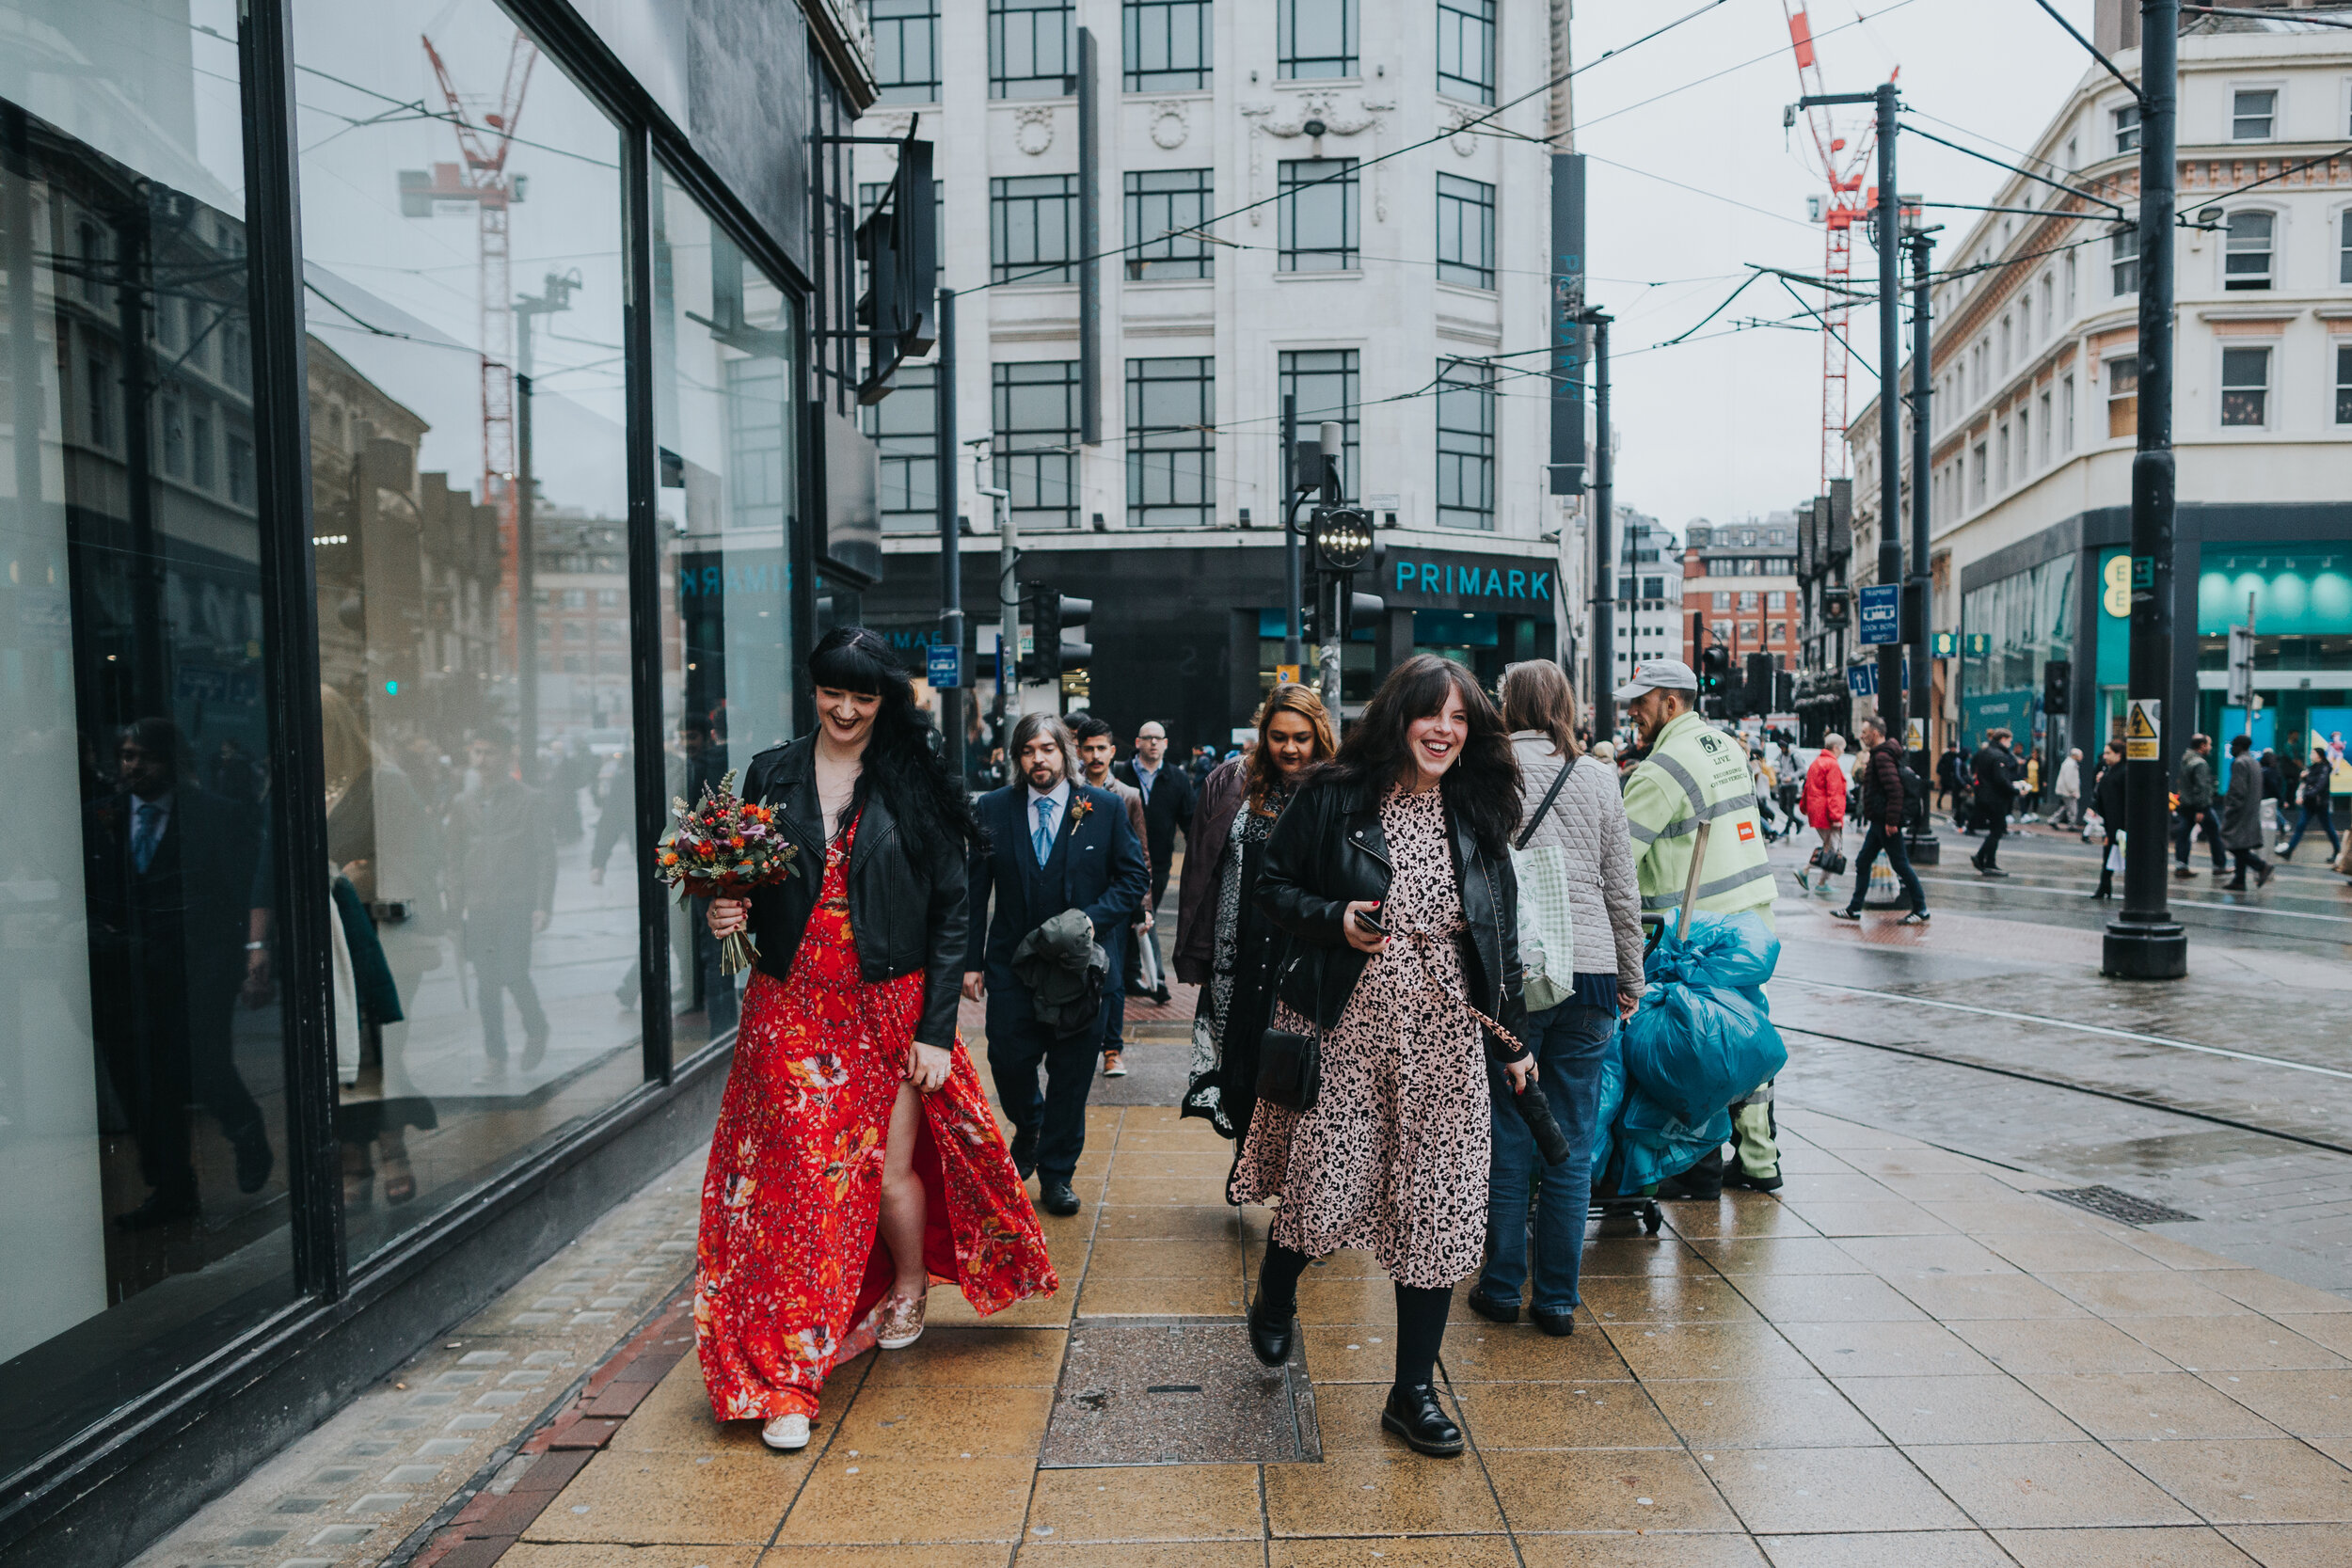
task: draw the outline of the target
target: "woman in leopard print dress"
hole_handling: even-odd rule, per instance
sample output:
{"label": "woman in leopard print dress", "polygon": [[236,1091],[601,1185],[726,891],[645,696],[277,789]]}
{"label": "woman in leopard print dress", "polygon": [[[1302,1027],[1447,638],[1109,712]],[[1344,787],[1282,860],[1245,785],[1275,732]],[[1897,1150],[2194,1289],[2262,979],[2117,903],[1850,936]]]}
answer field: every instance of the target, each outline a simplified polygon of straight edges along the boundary
{"label": "woman in leopard print dress", "polygon": [[1321,1036],[1321,1087],[1303,1112],[1261,1099],[1230,1189],[1237,1202],[1279,1202],[1249,1323],[1254,1351],[1270,1366],[1287,1356],[1297,1277],[1312,1259],[1348,1245],[1371,1249],[1394,1280],[1398,1312],[1397,1368],[1382,1425],[1422,1453],[1458,1455],[1462,1437],[1438,1406],[1430,1385],[1454,1285],[1481,1265],[1492,1126],[1487,1060],[1502,1061],[1515,1091],[1534,1079],[1534,1063],[1517,1038],[1524,1020],[1516,934],[1516,888],[1505,846],[1519,811],[1518,765],[1497,713],[1462,666],[1423,655],[1402,663],[1375,695],[1332,763],[1311,777],[1273,831],[1256,889],[1260,910],[1289,936],[1274,1027]]}

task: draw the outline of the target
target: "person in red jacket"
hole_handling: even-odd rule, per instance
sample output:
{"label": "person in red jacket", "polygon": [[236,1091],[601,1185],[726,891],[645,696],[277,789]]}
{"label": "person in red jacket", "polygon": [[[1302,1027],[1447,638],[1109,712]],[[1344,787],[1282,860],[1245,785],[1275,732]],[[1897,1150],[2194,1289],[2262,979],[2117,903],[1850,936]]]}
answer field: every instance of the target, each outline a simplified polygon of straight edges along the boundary
{"label": "person in red jacket", "polygon": [[1839,760],[1845,749],[1844,737],[1832,733],[1808,767],[1800,800],[1800,811],[1820,836],[1820,846],[1805,868],[1801,868],[1796,878],[1800,890],[1814,890],[1808,875],[1817,867],[1820,873],[1820,892],[1825,896],[1829,890],[1830,867],[1835,863],[1844,821],[1849,782]]}

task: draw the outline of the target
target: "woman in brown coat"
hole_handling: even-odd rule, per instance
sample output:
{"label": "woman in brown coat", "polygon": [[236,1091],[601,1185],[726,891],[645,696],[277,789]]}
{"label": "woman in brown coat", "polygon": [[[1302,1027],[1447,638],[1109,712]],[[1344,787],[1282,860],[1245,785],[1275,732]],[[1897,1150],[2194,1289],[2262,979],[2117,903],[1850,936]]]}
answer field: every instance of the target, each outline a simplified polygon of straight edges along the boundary
{"label": "woman in brown coat", "polygon": [[1398,1315],[1395,1377],[1381,1425],[1424,1454],[1458,1456],[1463,1441],[1430,1386],[1454,1286],[1479,1268],[1486,1235],[1490,1141],[1489,1057],[1504,1062],[1514,1092],[1535,1078],[1534,1060],[1518,1038],[1525,1024],[1508,839],[1520,813],[1518,770],[1501,720],[1467,669],[1428,655],[1400,664],[1371,701],[1332,764],[1311,775],[1277,823],[1258,879],[1258,908],[1289,936],[1273,1027],[1320,1039],[1320,1088],[1303,1110],[1260,1099],[1231,1188],[1237,1202],[1279,1202],[1248,1323],[1254,1352],[1267,1366],[1282,1363],[1290,1348],[1296,1280],[1311,1260],[1344,1246],[1372,1250],[1394,1281]]}

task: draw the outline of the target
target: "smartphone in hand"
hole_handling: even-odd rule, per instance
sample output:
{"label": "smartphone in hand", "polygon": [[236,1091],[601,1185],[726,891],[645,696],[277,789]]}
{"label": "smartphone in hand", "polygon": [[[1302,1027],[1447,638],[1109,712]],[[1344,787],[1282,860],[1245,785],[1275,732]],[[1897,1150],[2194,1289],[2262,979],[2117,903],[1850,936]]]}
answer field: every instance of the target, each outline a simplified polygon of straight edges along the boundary
{"label": "smartphone in hand", "polygon": [[1355,912],[1354,918],[1360,928],[1379,936],[1385,937],[1390,934],[1387,927],[1376,916],[1380,904],[1375,903],[1371,911],[1359,911]]}

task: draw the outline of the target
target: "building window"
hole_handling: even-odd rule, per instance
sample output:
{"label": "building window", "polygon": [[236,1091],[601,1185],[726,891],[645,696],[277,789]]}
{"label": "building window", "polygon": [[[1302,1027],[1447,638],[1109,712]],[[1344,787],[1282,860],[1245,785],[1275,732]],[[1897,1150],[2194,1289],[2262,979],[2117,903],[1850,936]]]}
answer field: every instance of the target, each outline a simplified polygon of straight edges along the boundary
{"label": "building window", "polygon": [[232,434],[226,438],[226,471],[228,498],[231,503],[240,506],[252,506],[256,501],[254,462],[254,448],[250,439]]}
{"label": "building window", "polygon": [[2055,297],[2053,277],[2046,270],[2041,277],[2039,285],[2042,336],[2047,337],[2055,330],[2057,323],[2054,311]]}
{"label": "building window", "polygon": [[1078,178],[1075,174],[991,178],[990,184],[992,256],[992,282],[1069,283],[1074,281],[1079,232]]}
{"label": "building window", "polygon": [[2045,389],[2039,396],[2039,446],[2036,456],[2037,466],[2046,466],[2051,460],[2053,401],[2052,394]]}
{"label": "building window", "polygon": [[2032,422],[2030,413],[2021,408],[2015,419],[2016,439],[2016,476],[2020,483],[2032,471]]}
{"label": "building window", "polygon": [[2108,392],[2108,436],[2112,438],[2137,436],[2137,399],[2138,370],[2137,356],[2122,356],[2106,361],[2106,371]]}
{"label": "building window", "polygon": [[1204,527],[1214,521],[1216,498],[1215,359],[1206,357],[1130,358],[1127,362],[1127,504],[1130,527]]}
{"label": "building window", "polygon": [[1009,504],[1020,527],[1071,528],[1077,522],[1080,366],[1073,360],[993,365],[993,411],[995,485],[1010,491]]}
{"label": "building window", "polygon": [[1212,0],[1123,0],[1124,88],[1129,91],[1200,90],[1210,87],[1212,72]]}
{"label": "building window", "polygon": [[1483,104],[1493,103],[1495,84],[1495,0],[1437,0],[1438,92]]}
{"label": "building window", "polygon": [[2335,422],[2339,424],[2352,424],[2352,344],[2338,344],[2335,351]]}
{"label": "building window", "polygon": [[2075,449],[2075,389],[2074,377],[2070,375],[2060,381],[2059,399],[2063,413],[2062,451],[2070,452]]}
{"label": "building window", "polygon": [[1442,526],[1491,531],[1494,526],[1495,401],[1492,367],[1462,361],[1446,361],[1439,364],[1437,398],[1438,522]]}
{"label": "building window", "polygon": [[2117,297],[2136,293],[2138,289],[2138,264],[2139,236],[2136,225],[2126,225],[2112,231],[2110,238],[2110,262],[2113,293]]}
{"label": "building window", "polygon": [[1067,95],[1075,90],[1074,6],[1072,0],[989,0],[988,24],[990,95],[992,99],[1029,99]]}
{"label": "building window", "polygon": [[[934,181],[934,229],[938,266],[943,272],[946,264],[947,244],[945,198],[946,184],[945,181]],[[858,184],[858,216],[861,223],[871,214],[891,187],[891,182],[868,182]],[[867,285],[866,270],[861,262],[858,289],[862,294]]]}
{"label": "building window", "polygon": [[2352,284],[2352,208],[2339,214],[2339,283]]}
{"label": "building window", "polygon": [[863,411],[866,430],[876,437],[880,452],[880,510],[882,527],[889,531],[926,531],[937,528],[937,482],[935,368],[930,365],[903,365],[895,375],[895,391]]}
{"label": "building window", "polygon": [[2012,335],[2013,322],[2011,316],[2004,315],[2000,320],[1998,337],[1999,345],[1998,369],[2005,373],[2012,365]]}
{"label": "building window", "polygon": [[1766,594],[1766,609],[1776,613],[1786,610],[1788,594],[1783,591],[1772,591]]}
{"label": "building window", "polygon": [[1213,245],[1200,228],[1213,214],[1214,176],[1211,168],[1129,172],[1125,174],[1125,227],[1130,247],[1124,260],[1130,280],[1206,278],[1214,276]]}
{"label": "building window", "polygon": [[197,489],[209,492],[215,487],[215,422],[209,405],[199,402],[192,414],[190,431],[190,482]]}
{"label": "building window", "polygon": [[1359,350],[1288,351],[1279,354],[1278,396],[1295,397],[1298,429],[1303,433],[1314,430],[1320,422],[1336,420],[1343,424],[1343,491],[1349,496],[1359,495]]}
{"label": "building window", "polygon": [[1712,594],[1712,610],[1719,613],[1731,611],[1733,601],[1733,594],[1727,591],[1717,591]]}
{"label": "building window", "polygon": [[868,10],[875,45],[874,70],[879,102],[929,103],[938,100],[940,80],[937,59],[938,0],[869,0]]}
{"label": "building window", "polygon": [[1739,594],[1738,608],[1741,612],[1755,613],[1759,608],[1759,594],[1756,591],[1743,591]]}
{"label": "building window", "polygon": [[86,436],[88,446],[102,451],[110,450],[114,442],[112,410],[114,394],[112,374],[107,359],[93,354],[86,358]]}
{"label": "building window", "polygon": [[2064,310],[2070,319],[2075,313],[2077,297],[2076,289],[2077,268],[2075,253],[2070,250],[2062,260]]}
{"label": "building window", "polygon": [[2269,290],[2272,284],[2276,216],[2269,212],[2241,211],[2229,214],[2224,249],[2224,288],[2228,291]]}
{"label": "building window", "polygon": [[2261,428],[2267,423],[2267,398],[2272,352],[2268,346],[2227,347],[2222,350],[2220,416],[2222,426]]}
{"label": "building window", "polygon": [[1438,279],[1486,290],[1494,287],[1494,255],[1495,186],[1474,180],[1439,172],[1437,178],[1437,246]]}
{"label": "building window", "polygon": [[1279,267],[1286,271],[1327,271],[1353,269],[1358,263],[1358,165],[1355,159],[1286,160],[1279,164]]}
{"label": "building window", "polygon": [[2005,420],[1997,429],[1997,461],[1994,484],[1997,490],[2007,490],[2011,481],[2011,426]]}
{"label": "building window", "polygon": [[1758,641],[1758,623],[1754,621],[1743,621],[1739,624],[1738,634],[1740,641],[1745,643],[1753,644]]}
{"label": "building window", "polygon": [[1987,443],[1979,442],[1974,446],[1971,455],[1971,504],[1980,506],[1987,500],[1988,491],[1989,457]]}
{"label": "building window", "polygon": [[1359,73],[1357,0],[1277,0],[1278,73],[1281,79],[1353,77]]}
{"label": "building window", "polygon": [[2111,117],[2116,152],[2120,154],[2137,150],[2140,142],[2140,110],[2137,103],[2117,107],[2111,111]]}
{"label": "building window", "polygon": [[2273,139],[2278,94],[2275,89],[2236,89],[2233,94],[2231,139],[2234,141],[2265,141]]}
{"label": "building window", "polygon": [[1664,596],[1664,578],[1658,577],[1645,577],[1641,579],[1641,596],[1646,600],[1661,600]]}

